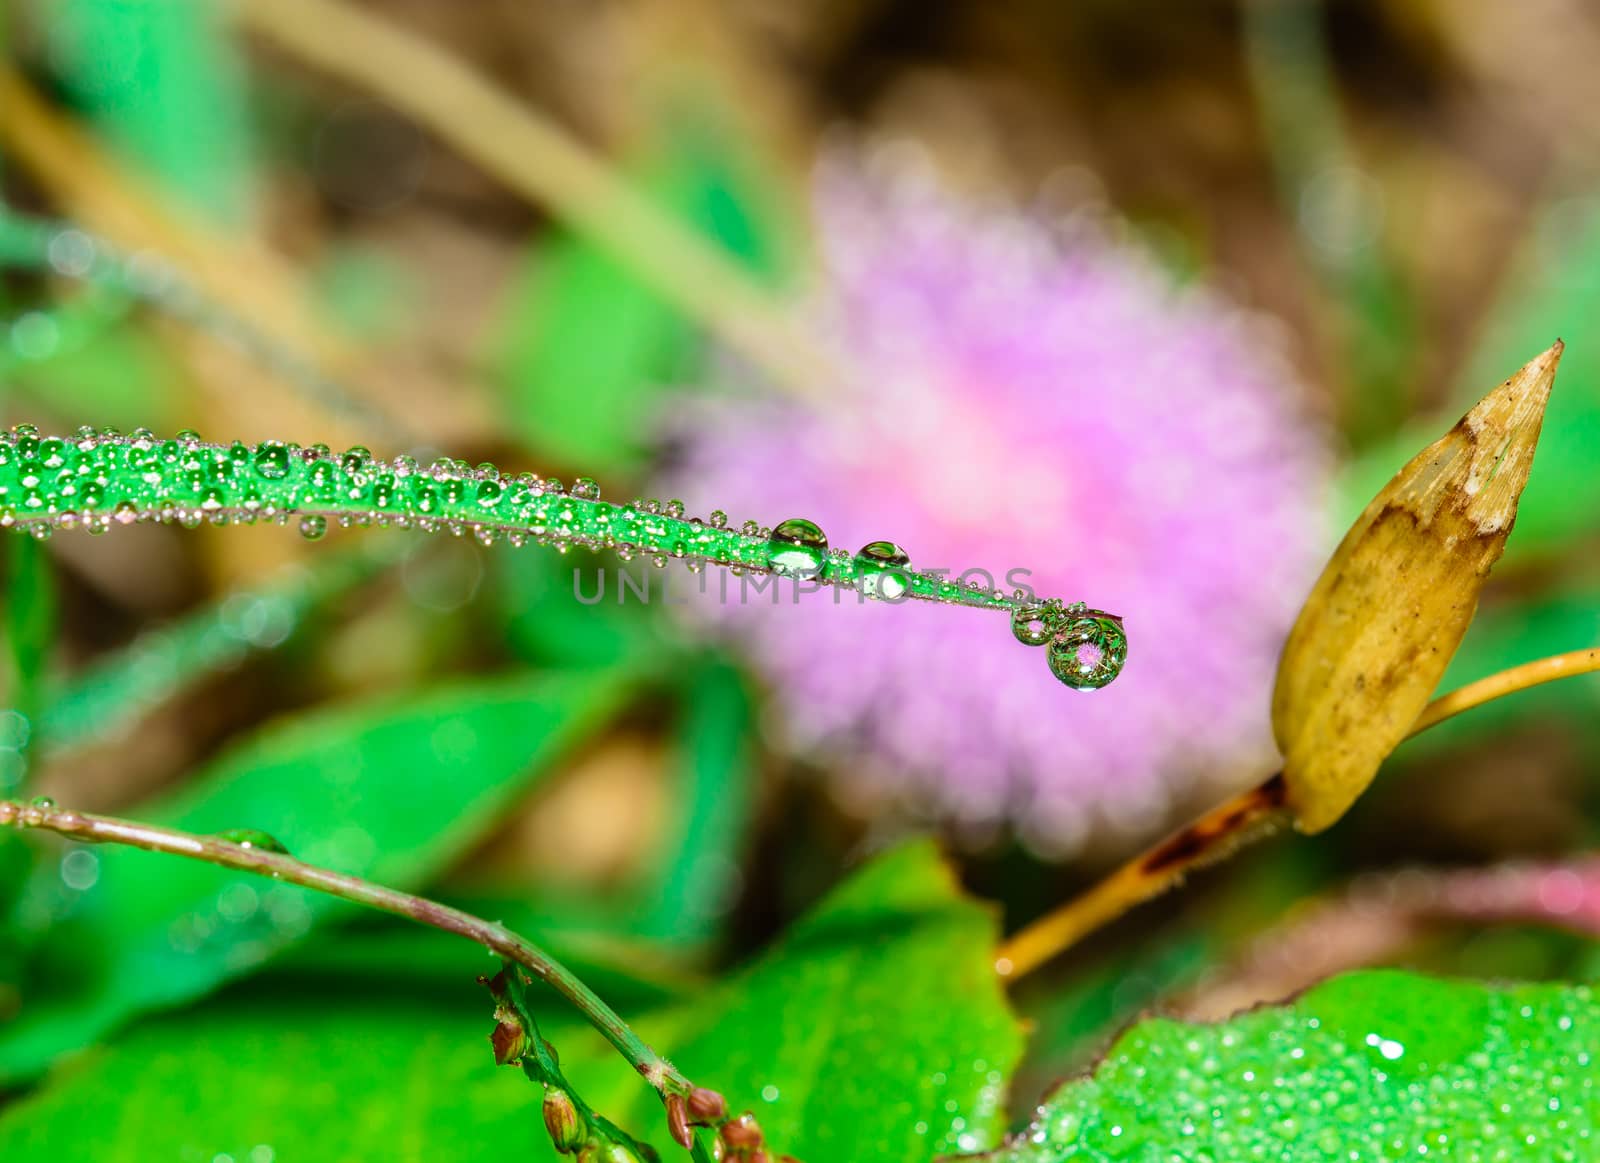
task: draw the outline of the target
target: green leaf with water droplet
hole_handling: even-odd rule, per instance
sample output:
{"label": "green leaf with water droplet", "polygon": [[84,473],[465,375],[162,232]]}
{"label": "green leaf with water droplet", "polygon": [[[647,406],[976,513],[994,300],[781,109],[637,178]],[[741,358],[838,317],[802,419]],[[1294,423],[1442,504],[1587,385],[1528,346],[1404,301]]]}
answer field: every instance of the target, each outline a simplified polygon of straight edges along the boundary
{"label": "green leaf with water droplet", "polygon": [[[229,1155],[244,1163],[258,1144],[271,1147],[275,1160],[336,1159],[357,1163],[476,1163],[487,1158],[555,1163],[539,1115],[540,1094],[515,1070],[495,1068],[486,1036],[492,1024],[483,994],[469,980],[488,968],[480,951],[461,944],[459,989],[411,989],[401,966],[383,965],[354,995],[297,976],[283,993],[267,978],[187,1013],[149,1022],[0,1115],[0,1158],[16,1163],[61,1159],[62,1144],[99,1163]],[[999,1104],[1023,1043],[989,963],[997,926],[990,910],[964,897],[929,843],[886,853],[857,874],[748,968],[683,1005],[661,1008],[635,1024],[696,1081],[723,1091],[737,1110],[751,1108],[774,1147],[812,1163],[878,1160],[924,1163],[951,1150],[995,1145],[1005,1121]],[[632,1133],[647,1134],[666,1160],[684,1157],[667,1139],[660,1102],[590,1029],[576,1027],[565,1004],[544,991],[531,992],[543,1033],[559,1050],[563,1072],[589,1103]]]}
{"label": "green leaf with water droplet", "polygon": [[[427,693],[303,715],[266,728],[213,763],[172,799],[133,811],[141,819],[201,834],[249,827],[272,835],[303,860],[408,890],[422,886],[486,831],[509,803],[550,766],[550,761],[616,709],[630,685],[630,671],[612,670],[539,677],[520,675],[443,686]],[[0,1079],[25,1079],[63,1052],[93,1041],[140,1011],[182,1004],[263,963],[328,919],[349,916],[353,907],[323,895],[199,863],[155,860],[131,849],[70,847],[64,859],[42,861],[9,925],[50,926],[22,984],[21,1010],[0,1028]]]}
{"label": "green leaf with water droplet", "polygon": [[1147,1019],[1121,1036],[1089,1077],[1066,1083],[1047,1100],[1033,1126],[1006,1149],[982,1157],[989,1163],[1057,1163],[1122,1159],[1495,1159],[1510,1163],[1594,1158],[1600,1137],[1600,1108],[1592,1099],[1600,1084],[1600,1006],[1589,987],[1546,984],[1503,987],[1435,979],[1394,971],[1368,971],[1332,979],[1286,1005],[1247,1012],[1218,1025],[1193,1025],[1166,1019]]}

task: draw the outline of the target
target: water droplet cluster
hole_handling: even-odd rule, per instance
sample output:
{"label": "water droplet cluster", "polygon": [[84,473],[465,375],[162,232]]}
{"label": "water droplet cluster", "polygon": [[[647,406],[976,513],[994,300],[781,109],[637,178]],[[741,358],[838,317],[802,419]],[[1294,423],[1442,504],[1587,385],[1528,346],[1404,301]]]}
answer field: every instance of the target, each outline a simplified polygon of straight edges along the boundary
{"label": "water droplet cluster", "polygon": [[1119,674],[1127,658],[1127,637],[1120,618],[1090,609],[1081,603],[1068,606],[1055,601],[1019,606],[1012,613],[1012,631],[1017,640],[1025,645],[1046,647],[1050,669],[1060,681],[1076,689],[1095,689],[1105,686]]}
{"label": "water droplet cluster", "polygon": [[0,435],[0,526],[46,539],[61,529],[101,533],[118,524],[173,522],[186,526],[295,522],[304,538],[320,540],[331,526],[385,526],[474,537],[479,543],[615,550],[625,560],[640,554],[660,565],[677,559],[694,568],[713,563],[746,573],[769,574],[858,590],[877,601],[921,600],[1005,611],[1015,617],[1042,610],[1052,673],[1075,689],[1103,686],[1119,672],[1127,652],[1120,621],[1098,611],[954,581],[940,573],[915,571],[906,552],[889,541],[873,541],[856,554],[830,549],[824,532],[812,521],[793,517],[768,530],[752,520],[734,531],[720,510],[709,521],[686,516],[682,501],[607,503],[594,482],[582,477],[568,490],[558,481],[528,473],[508,477],[493,466],[441,458],[425,468],[405,455],[386,461],[357,446],[339,455],[327,448],[268,441],[255,445],[206,443],[191,431],[164,440],[143,429],[127,434],[83,428],[73,437],[44,436],[27,424]]}
{"label": "water droplet cluster", "polygon": [[1441,1159],[1469,1163],[1590,1160],[1600,1156],[1600,1066],[1600,1006],[1588,986],[1543,985],[1496,988],[1377,970],[1333,979],[1288,1006],[1249,1012],[1218,1026],[1191,1026],[1167,1020],[1147,1020],[1125,1034],[1090,1078],[1066,1084],[1041,1107],[1030,1129],[994,1157],[995,1163],[1043,1163],[1048,1160],[1174,1159],[1215,1161],[1302,1159],[1341,1160]]}

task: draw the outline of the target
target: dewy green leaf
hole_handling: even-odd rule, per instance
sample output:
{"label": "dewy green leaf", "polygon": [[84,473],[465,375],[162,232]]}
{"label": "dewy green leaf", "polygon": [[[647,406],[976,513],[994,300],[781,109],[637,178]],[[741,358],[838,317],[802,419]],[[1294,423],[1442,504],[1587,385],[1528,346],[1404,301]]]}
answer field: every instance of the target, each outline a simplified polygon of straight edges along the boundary
{"label": "dewy green leaf", "polygon": [[[550,760],[618,706],[629,680],[623,671],[544,677],[517,676],[457,684],[417,697],[307,715],[269,728],[201,773],[175,800],[140,812],[145,819],[199,833],[249,827],[269,834],[306,860],[402,889],[421,886],[486,830],[508,802],[549,766]],[[132,850],[71,846],[37,872],[11,926],[46,933],[23,984],[21,1010],[0,1029],[0,1079],[27,1078],[62,1052],[90,1042],[138,1012],[185,1002],[264,961],[303,936],[326,917],[347,915],[350,908],[319,894],[200,864],[157,863]]]}
{"label": "dewy green leaf", "polygon": [[[423,1005],[407,987],[403,966],[374,965],[371,984],[357,995],[335,990],[315,1004],[314,988],[301,978],[292,999],[274,999],[261,981],[204,1007],[145,1025],[0,1115],[0,1156],[13,1163],[59,1159],[62,1141],[101,1163],[167,1158],[260,1159],[337,1159],[355,1163],[474,1163],[485,1158],[555,1160],[538,1115],[539,1096],[515,1070],[495,1070],[485,1036],[491,1025],[482,994],[467,977],[487,970],[481,955],[463,946],[461,985]],[[839,890],[750,968],[693,1003],[660,1011],[639,1024],[677,1062],[754,1113],[774,1147],[812,1163],[876,1160],[922,1163],[952,1149],[992,1146],[1004,1125],[999,1100],[1020,1053],[1021,1037],[987,961],[997,931],[989,911],[963,897],[929,845],[919,844],[882,856]],[[630,1130],[650,1128],[665,1159],[676,1153],[662,1130],[659,1101],[541,991],[532,996],[544,1034],[560,1049],[562,1069],[592,1106]]]}
{"label": "dewy green leaf", "polygon": [[1247,1012],[1219,1025],[1192,1025],[1164,1019],[1148,1019],[1122,1035],[1090,1077],[1067,1083],[1046,1101],[1032,1127],[1006,1149],[983,1157],[990,1163],[1057,1163],[1122,1159],[1244,1160],[1249,1159],[1490,1159],[1513,1163],[1593,1159],[1600,1136],[1600,1053],[1600,1006],[1588,986],[1542,985],[1502,987],[1431,979],[1394,971],[1369,971],[1332,979],[1285,1006]]}

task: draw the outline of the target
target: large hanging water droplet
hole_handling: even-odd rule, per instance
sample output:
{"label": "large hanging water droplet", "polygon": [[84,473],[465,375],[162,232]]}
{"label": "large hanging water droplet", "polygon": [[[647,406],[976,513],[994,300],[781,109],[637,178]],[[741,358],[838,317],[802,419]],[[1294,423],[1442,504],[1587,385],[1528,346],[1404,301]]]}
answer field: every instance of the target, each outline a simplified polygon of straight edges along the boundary
{"label": "large hanging water droplet", "polygon": [[909,589],[908,571],[910,564],[909,554],[897,544],[884,540],[870,542],[857,553],[855,561],[859,574],[862,592],[884,600],[893,601],[903,596]]}
{"label": "large hanging water droplet", "polygon": [[216,838],[240,847],[285,855],[289,854],[288,848],[279,840],[267,832],[249,828],[231,828],[216,833]]}
{"label": "large hanging water droplet", "polygon": [[1065,684],[1076,689],[1097,689],[1110,683],[1122,670],[1127,654],[1127,637],[1120,618],[1097,611],[1064,618],[1064,624],[1052,634],[1048,647],[1048,661],[1052,673]]}
{"label": "large hanging water droplet", "polygon": [[280,442],[261,442],[255,453],[255,469],[262,478],[277,480],[286,477],[289,471],[290,459],[287,446]]}
{"label": "large hanging water droplet", "polygon": [[299,531],[302,537],[309,541],[321,540],[325,536],[327,529],[327,523],[326,518],[320,515],[305,515],[299,523]]}
{"label": "large hanging water droplet", "polygon": [[790,575],[811,577],[819,573],[827,557],[828,541],[822,529],[813,522],[802,518],[791,518],[780,523],[773,529],[769,541],[771,548],[769,560],[774,571]]}

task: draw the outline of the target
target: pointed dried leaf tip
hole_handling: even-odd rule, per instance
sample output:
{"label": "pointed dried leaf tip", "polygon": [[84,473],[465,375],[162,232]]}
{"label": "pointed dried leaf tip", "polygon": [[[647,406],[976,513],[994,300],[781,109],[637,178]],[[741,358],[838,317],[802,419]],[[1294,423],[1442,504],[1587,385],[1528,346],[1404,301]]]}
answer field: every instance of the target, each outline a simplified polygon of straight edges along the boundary
{"label": "pointed dried leaf tip", "polygon": [[1563,343],[1558,341],[1479,402],[1448,434],[1415,456],[1370,503],[1334,553],[1292,629],[1280,661],[1273,701],[1273,728],[1282,754],[1290,807],[1301,830],[1314,833],[1329,827],[1353,804],[1422,711],[1466,631],[1490,569],[1503,552],[1528,475]]}

